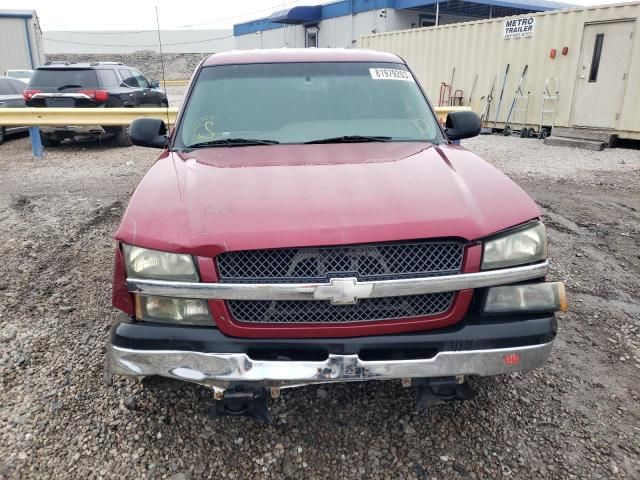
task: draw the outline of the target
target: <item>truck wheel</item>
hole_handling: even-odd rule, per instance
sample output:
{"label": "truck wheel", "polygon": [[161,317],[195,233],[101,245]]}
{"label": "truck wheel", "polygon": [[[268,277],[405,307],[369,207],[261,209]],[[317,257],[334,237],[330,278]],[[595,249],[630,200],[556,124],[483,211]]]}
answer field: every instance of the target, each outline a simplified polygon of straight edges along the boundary
{"label": "truck wheel", "polygon": [[535,130],[533,128],[529,128],[527,132],[527,138],[533,138],[535,135]]}
{"label": "truck wheel", "polygon": [[550,130],[546,128],[543,128],[540,132],[539,138],[542,139],[543,139],[547,138],[550,134]]}
{"label": "truck wheel", "polygon": [[56,147],[60,145],[61,142],[62,141],[54,137],[47,135],[46,135],[41,132],[40,134],[41,142],[44,148],[45,147]]}
{"label": "truck wheel", "polygon": [[114,131],[115,135],[112,139],[112,145],[118,147],[129,147],[133,145],[130,137],[127,131],[127,126],[122,126],[124,127],[119,127]]}
{"label": "truck wheel", "polygon": [[1,144],[5,141],[6,135],[6,131],[5,127],[0,127],[0,144]]}
{"label": "truck wheel", "polygon": [[503,135],[506,136],[510,136],[511,134],[511,128],[507,126],[505,126],[503,130]]}
{"label": "truck wheel", "polygon": [[529,134],[529,129],[525,128],[521,128],[523,129],[520,132],[520,138],[527,138]]}

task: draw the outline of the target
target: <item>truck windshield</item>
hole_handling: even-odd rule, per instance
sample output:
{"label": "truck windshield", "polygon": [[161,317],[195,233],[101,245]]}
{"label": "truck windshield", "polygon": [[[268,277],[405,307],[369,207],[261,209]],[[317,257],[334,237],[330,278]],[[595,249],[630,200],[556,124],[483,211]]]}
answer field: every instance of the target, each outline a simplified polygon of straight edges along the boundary
{"label": "truck windshield", "polygon": [[417,84],[404,65],[395,63],[370,63],[366,62],[322,63],[227,64],[202,68],[186,106],[186,110],[176,133],[174,148],[240,145],[254,145],[260,142],[292,144],[312,142],[326,143],[370,141],[404,141],[439,142],[442,138],[437,122]]}

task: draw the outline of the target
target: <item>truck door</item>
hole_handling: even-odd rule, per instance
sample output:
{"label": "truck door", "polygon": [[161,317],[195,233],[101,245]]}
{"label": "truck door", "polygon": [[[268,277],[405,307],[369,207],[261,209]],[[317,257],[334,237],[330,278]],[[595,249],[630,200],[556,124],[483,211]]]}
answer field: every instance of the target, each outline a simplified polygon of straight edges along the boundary
{"label": "truck door", "polygon": [[140,89],[134,73],[132,70],[125,68],[119,68],[118,71],[123,80],[123,84],[129,91],[129,102],[131,106],[138,107],[144,106],[145,100],[142,89]]}
{"label": "truck door", "polygon": [[632,20],[616,22],[585,25],[581,52],[572,119],[573,126],[611,129],[616,128],[620,114],[630,62],[633,32],[635,24]]}
{"label": "truck door", "polygon": [[156,107],[160,105],[160,101],[161,93],[157,90],[151,88],[149,83],[147,79],[139,72],[131,69],[131,71],[137,83],[139,88],[142,90],[141,101],[142,102],[140,106],[151,107]]}

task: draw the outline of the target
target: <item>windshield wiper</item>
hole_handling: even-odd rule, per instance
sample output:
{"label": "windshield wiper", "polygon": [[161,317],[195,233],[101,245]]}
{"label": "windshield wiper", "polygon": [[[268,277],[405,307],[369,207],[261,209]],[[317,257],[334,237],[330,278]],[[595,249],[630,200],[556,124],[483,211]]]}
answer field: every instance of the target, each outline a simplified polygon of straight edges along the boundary
{"label": "windshield wiper", "polygon": [[267,145],[279,144],[280,142],[274,140],[262,139],[231,138],[224,139],[220,139],[201,142],[186,146],[186,150],[210,147],[233,147],[244,146]]}
{"label": "windshield wiper", "polygon": [[348,143],[371,142],[385,142],[390,141],[393,137],[385,136],[373,136],[351,135],[346,136],[341,136],[315,140],[304,142],[306,144],[313,144],[336,143]]}
{"label": "windshield wiper", "polygon": [[67,84],[69,85],[65,85],[58,87],[58,91],[61,91],[70,88],[82,88],[82,85],[76,84]]}

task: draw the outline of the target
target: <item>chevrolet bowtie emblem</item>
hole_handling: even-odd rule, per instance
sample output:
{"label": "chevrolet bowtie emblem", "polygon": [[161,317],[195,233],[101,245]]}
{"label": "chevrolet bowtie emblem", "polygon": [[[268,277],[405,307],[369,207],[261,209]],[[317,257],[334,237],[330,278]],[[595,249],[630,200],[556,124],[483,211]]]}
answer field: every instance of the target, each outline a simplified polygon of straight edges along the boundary
{"label": "chevrolet bowtie emblem", "polygon": [[373,288],[373,284],[360,284],[356,278],[335,278],[330,280],[330,284],[316,286],[314,292],[314,300],[330,300],[332,304],[343,305],[355,304],[359,299],[370,298]]}

